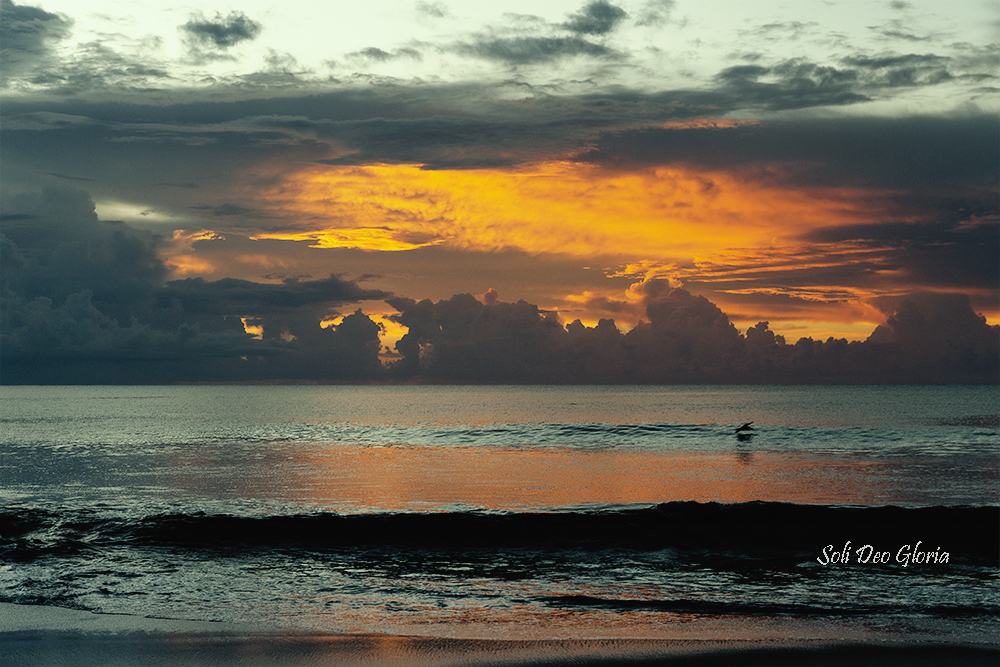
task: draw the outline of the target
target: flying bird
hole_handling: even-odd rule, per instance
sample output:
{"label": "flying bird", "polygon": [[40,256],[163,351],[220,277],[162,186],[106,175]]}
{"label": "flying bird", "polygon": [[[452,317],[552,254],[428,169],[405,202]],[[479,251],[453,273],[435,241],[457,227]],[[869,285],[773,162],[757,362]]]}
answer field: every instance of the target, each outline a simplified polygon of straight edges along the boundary
{"label": "flying bird", "polygon": [[751,424],[755,423],[752,421],[743,424],[743,425],[737,428],[735,432],[738,433],[753,430]]}

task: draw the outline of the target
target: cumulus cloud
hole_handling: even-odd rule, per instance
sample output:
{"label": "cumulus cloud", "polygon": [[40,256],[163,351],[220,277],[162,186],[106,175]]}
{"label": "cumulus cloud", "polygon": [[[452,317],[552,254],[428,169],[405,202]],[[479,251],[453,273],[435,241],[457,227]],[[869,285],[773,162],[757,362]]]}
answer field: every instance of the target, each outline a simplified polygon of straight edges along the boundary
{"label": "cumulus cloud", "polygon": [[[286,279],[279,284],[227,279],[212,282],[198,279],[164,282],[169,274],[158,253],[162,239],[119,222],[100,221],[87,191],[50,187],[39,192],[18,194],[4,200],[1,215],[2,304],[0,326],[1,382],[150,382],[188,380],[339,378],[377,377],[380,327],[360,311],[347,315],[339,326],[323,328],[321,322],[336,315],[343,305],[388,296],[384,291],[362,289],[356,283],[334,276],[319,280]],[[266,333],[257,340],[244,329],[245,319]]]}
{"label": "cumulus cloud", "polygon": [[792,346],[761,322],[741,334],[714,303],[661,280],[649,280],[641,288],[648,318],[624,335],[609,318],[589,328],[577,320],[563,327],[552,314],[524,301],[510,303],[463,294],[437,302],[395,298],[387,301],[400,312],[393,319],[409,329],[396,346],[403,358],[390,369],[396,377],[461,382],[610,383],[801,382],[811,383],[944,382],[1000,382],[1000,327],[990,326],[971,309],[968,299],[960,295],[916,295],[894,302],[879,302],[888,318],[865,342],[801,339]]}
{"label": "cumulus cloud", "polygon": [[883,364],[914,382],[962,382],[969,377],[982,377],[992,382],[1000,381],[1000,364],[998,360],[998,339],[1000,327],[991,326],[971,308],[968,296],[960,294],[916,293],[901,297],[887,297],[875,300],[875,304],[888,316],[885,323],[874,331],[865,343],[886,348]]}

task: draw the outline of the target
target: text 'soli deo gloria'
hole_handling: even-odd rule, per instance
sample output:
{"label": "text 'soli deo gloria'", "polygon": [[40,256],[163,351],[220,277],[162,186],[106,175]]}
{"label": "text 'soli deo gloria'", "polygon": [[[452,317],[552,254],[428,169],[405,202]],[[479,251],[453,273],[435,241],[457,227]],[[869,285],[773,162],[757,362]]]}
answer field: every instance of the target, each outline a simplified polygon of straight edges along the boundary
{"label": "text 'soli deo gloria'", "polygon": [[853,551],[850,546],[852,541],[847,541],[839,551],[834,545],[830,544],[823,548],[821,556],[816,559],[821,565],[834,564],[848,564],[855,556],[854,562],[862,564],[883,564],[896,563],[906,567],[911,563],[918,564],[945,564],[949,562],[950,553],[946,551],[942,551],[940,546],[933,550],[922,548],[922,541],[918,541],[915,546],[910,544],[904,545],[895,550],[878,550],[871,545],[865,545]]}

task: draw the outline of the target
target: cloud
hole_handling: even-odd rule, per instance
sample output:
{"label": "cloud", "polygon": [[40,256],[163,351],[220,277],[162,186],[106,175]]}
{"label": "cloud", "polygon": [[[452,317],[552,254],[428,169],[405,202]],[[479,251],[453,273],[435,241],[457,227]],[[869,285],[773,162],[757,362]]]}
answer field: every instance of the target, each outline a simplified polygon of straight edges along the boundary
{"label": "cloud", "polygon": [[715,75],[721,92],[730,95],[734,98],[730,105],[746,108],[762,108],[774,110],[785,110],[824,106],[838,106],[854,104],[871,100],[868,96],[858,91],[858,76],[856,72],[814,63],[801,59],[791,59],[770,67],[755,65],[740,65],[727,68]]}
{"label": "cloud", "polygon": [[670,127],[633,129],[603,135],[589,152],[582,153],[579,159],[629,168],[641,165],[693,164],[713,168],[792,163],[795,167],[786,171],[770,169],[772,176],[799,185],[839,184],[866,185],[870,187],[945,190],[948,197],[971,187],[993,189],[1000,159],[993,147],[1000,141],[1000,130],[990,114],[971,114],[939,117],[917,116],[891,118],[863,117],[775,120],[724,127]]}
{"label": "cloud", "polygon": [[214,20],[208,20],[202,15],[193,15],[188,22],[178,28],[187,34],[187,39],[201,47],[220,49],[227,49],[241,42],[251,41],[257,37],[262,30],[262,25],[251,19],[241,12],[232,11],[227,17],[223,17],[217,12]]}
{"label": "cloud", "polygon": [[616,58],[620,55],[604,45],[594,43],[576,36],[566,37],[523,36],[517,37],[490,37],[480,37],[470,43],[459,43],[452,48],[458,53],[483,59],[499,61],[512,65],[521,65],[550,63],[563,58],[581,56],[604,58],[611,57]]}
{"label": "cloud", "polygon": [[422,16],[437,19],[450,18],[451,14],[447,6],[441,2],[427,2],[423,0],[419,0],[415,5],[416,12]]}
{"label": "cloud", "polygon": [[888,316],[885,323],[877,328],[865,343],[887,347],[891,356],[882,363],[918,382],[960,382],[963,378],[980,376],[995,382],[1000,380],[1000,366],[998,354],[1000,327],[987,325],[985,319],[973,312],[966,294],[915,293],[902,297],[887,297],[875,300],[875,304]]}
{"label": "cloud", "polygon": [[[3,287],[0,326],[1,382],[129,382],[419,379],[428,381],[669,383],[674,382],[996,382],[1000,377],[1000,327],[989,326],[963,294],[919,293],[875,300],[886,321],[864,342],[802,340],[790,345],[762,322],[741,334],[718,305],[665,279],[650,278],[632,286],[630,302],[643,310],[646,319],[624,334],[610,318],[591,328],[577,321],[564,326],[555,313],[524,301],[505,303],[493,287],[479,297],[463,293],[437,302],[392,296],[337,275],[316,279],[293,277],[266,283],[234,278],[169,280],[158,250],[165,241],[154,234],[98,219],[87,192],[63,186],[9,197],[3,204],[0,267]],[[338,317],[347,304],[382,298],[399,313],[391,319],[408,330],[396,346],[402,359],[387,369],[379,361],[381,326],[357,308],[335,326],[320,324]],[[925,229],[928,245],[964,233],[995,249],[996,227],[969,225]],[[877,236],[877,228],[839,230],[843,237]],[[883,241],[913,233],[900,228],[881,230]]]}
{"label": "cloud", "polygon": [[863,254],[870,249],[878,249],[883,265],[877,269],[884,277],[880,282],[878,274],[867,279],[882,288],[912,288],[921,285],[929,289],[953,290],[967,290],[982,294],[992,293],[996,286],[996,278],[1000,273],[1000,255],[996,252],[1000,244],[1000,222],[995,216],[982,219],[961,217],[953,220],[928,223],[892,222],[816,230],[804,235],[805,240],[833,244],[850,244]]}
{"label": "cloud", "polygon": [[415,49],[408,47],[399,48],[390,53],[376,47],[368,47],[346,55],[346,57],[383,63],[403,58],[418,60],[422,59],[421,53]]}
{"label": "cloud", "polygon": [[952,64],[952,58],[929,54],[894,54],[875,57],[858,55],[844,58],[844,63],[867,73],[865,77],[868,85],[887,88],[926,86],[935,85],[953,79],[948,67]]}
{"label": "cloud", "polygon": [[611,4],[605,0],[593,0],[576,13],[570,16],[568,21],[562,24],[565,29],[578,34],[589,35],[604,35],[613,31],[628,15],[626,11],[615,5]]}
{"label": "cloud", "polygon": [[637,25],[643,26],[658,27],[663,25],[668,22],[673,11],[676,5],[676,0],[647,0],[638,13],[636,21]]}
{"label": "cloud", "polygon": [[[120,223],[99,220],[87,191],[64,187],[50,187],[34,193],[23,193],[5,198],[0,216],[2,260],[2,319],[0,325],[3,382],[139,382],[281,378],[374,378],[378,374],[379,326],[357,311],[335,327],[320,326],[346,304],[390,296],[384,291],[363,289],[354,282],[335,276],[319,280],[285,279],[279,284],[230,279],[211,281],[194,279],[165,282],[169,273],[158,252],[166,242],[158,236]],[[266,332],[259,341],[247,334],[242,320],[249,320]]]}
{"label": "cloud", "polygon": [[769,330],[768,322],[760,322],[742,335],[714,303],[655,278],[640,286],[649,318],[624,335],[609,318],[590,328],[576,320],[564,327],[551,315],[524,301],[508,303],[460,294],[438,302],[396,298],[387,301],[400,312],[393,320],[409,329],[396,346],[403,358],[390,369],[395,377],[460,382],[595,383],[830,382],[1000,382],[1000,327],[989,327],[961,295],[912,295],[906,299],[879,302],[888,318],[864,343],[833,339],[819,342],[805,337],[792,346]]}
{"label": "cloud", "polygon": [[188,48],[190,57],[197,63],[203,63],[215,60],[230,60],[229,49],[243,42],[252,41],[261,33],[263,26],[241,12],[234,11],[225,17],[218,13],[210,20],[200,13],[192,14],[188,22],[178,27]]}
{"label": "cloud", "polygon": [[260,313],[293,310],[308,305],[323,305],[333,302],[353,302],[370,299],[379,299],[387,296],[384,291],[360,289],[357,284],[332,275],[325,279],[315,280],[284,279],[281,283],[260,283],[230,278],[207,282],[201,278],[192,278],[168,282],[165,287],[157,292],[157,299],[167,303],[177,300],[184,308],[185,312],[198,315],[205,314],[225,315],[242,314],[257,317]]}
{"label": "cloud", "polygon": [[0,76],[3,82],[28,74],[37,66],[48,62],[53,45],[69,36],[73,23],[68,17],[48,12],[38,7],[16,4],[10,0],[0,0],[0,62],[3,66]]}

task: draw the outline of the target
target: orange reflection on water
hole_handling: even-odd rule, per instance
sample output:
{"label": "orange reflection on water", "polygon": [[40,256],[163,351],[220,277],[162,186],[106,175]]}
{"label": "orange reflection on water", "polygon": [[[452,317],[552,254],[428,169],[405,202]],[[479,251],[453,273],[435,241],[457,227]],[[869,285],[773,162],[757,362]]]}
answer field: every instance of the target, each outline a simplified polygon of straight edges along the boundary
{"label": "orange reflection on water", "polygon": [[793,454],[753,453],[745,447],[714,453],[532,448],[487,449],[459,447],[339,447],[327,453],[309,451],[296,465],[299,474],[292,500],[343,510],[438,510],[459,507],[492,509],[540,509],[590,505],[691,501],[732,503],[758,500],[802,503],[849,504],[892,501],[891,494],[874,474],[872,461],[860,465],[845,460]]}

